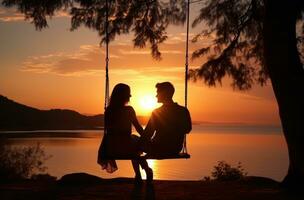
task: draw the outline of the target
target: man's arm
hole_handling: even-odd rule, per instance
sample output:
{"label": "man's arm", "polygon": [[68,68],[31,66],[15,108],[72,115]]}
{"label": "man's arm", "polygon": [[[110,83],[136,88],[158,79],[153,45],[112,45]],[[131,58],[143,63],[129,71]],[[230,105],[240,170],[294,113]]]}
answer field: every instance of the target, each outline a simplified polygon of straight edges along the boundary
{"label": "man's arm", "polygon": [[154,134],[155,130],[156,130],[155,127],[155,119],[154,114],[153,112],[149,120],[147,125],[144,130],[143,135],[146,138],[151,139]]}

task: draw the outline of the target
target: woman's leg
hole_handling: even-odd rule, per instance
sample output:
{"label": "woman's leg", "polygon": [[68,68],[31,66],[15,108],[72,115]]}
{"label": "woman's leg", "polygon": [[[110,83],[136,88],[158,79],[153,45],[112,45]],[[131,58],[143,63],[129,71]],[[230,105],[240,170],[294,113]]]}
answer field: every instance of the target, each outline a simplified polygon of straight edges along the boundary
{"label": "woman's leg", "polygon": [[139,160],[138,160],[141,167],[141,168],[145,170],[149,168],[148,161],[147,163],[146,159],[141,159]]}
{"label": "woman's leg", "polygon": [[153,170],[150,168],[146,159],[142,159],[138,161],[140,162],[139,163],[142,168],[143,169],[145,170],[147,179],[148,182],[152,182],[153,180]]}
{"label": "woman's leg", "polygon": [[140,166],[139,168],[140,165],[138,160],[132,160],[132,163],[133,169],[135,173],[135,178],[141,179]]}
{"label": "woman's leg", "polygon": [[[141,168],[145,170],[147,179],[148,182],[152,182],[153,178],[153,171],[149,166],[147,161],[145,160],[147,159],[141,159],[137,160],[132,160],[132,163],[134,171],[136,175],[135,177],[137,177],[137,175],[141,178],[139,166],[141,166]],[[142,149],[141,147],[142,143],[141,144],[142,140],[138,136],[132,135],[132,139],[134,143],[134,145],[137,149],[137,156],[140,156]]]}
{"label": "woman's leg", "polygon": [[[135,159],[133,160],[131,160],[134,172],[135,172],[135,179],[140,180],[141,180],[140,168],[140,164],[139,160]],[[139,137],[134,135],[131,135],[131,140],[134,150],[132,150],[132,152],[134,151],[134,157],[135,155],[136,150],[137,152],[136,148],[137,150],[137,146],[139,139]]]}

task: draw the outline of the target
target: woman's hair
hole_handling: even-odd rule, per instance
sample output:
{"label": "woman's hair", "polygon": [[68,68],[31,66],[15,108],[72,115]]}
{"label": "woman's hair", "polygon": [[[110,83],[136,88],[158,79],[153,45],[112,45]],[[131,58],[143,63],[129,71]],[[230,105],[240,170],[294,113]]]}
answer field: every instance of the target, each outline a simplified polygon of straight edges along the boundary
{"label": "woman's hair", "polygon": [[119,107],[123,106],[128,102],[131,95],[130,94],[130,87],[128,85],[121,83],[120,83],[116,85],[115,86],[113,90],[110,98],[109,107],[116,108],[114,107]]}

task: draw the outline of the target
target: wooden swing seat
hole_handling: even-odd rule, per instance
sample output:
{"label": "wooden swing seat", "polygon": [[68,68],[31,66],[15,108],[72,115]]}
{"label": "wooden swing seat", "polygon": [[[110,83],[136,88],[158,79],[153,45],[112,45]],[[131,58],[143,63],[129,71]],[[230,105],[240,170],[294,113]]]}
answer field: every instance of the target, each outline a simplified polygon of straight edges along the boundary
{"label": "wooden swing seat", "polygon": [[186,159],[190,158],[190,154],[186,153],[178,153],[180,154],[168,155],[147,155],[149,154],[142,156],[140,156],[140,158],[145,159],[154,159],[158,160],[167,159]]}
{"label": "wooden swing seat", "polygon": [[190,154],[182,152],[177,154],[173,154],[155,155],[149,155],[149,154],[137,156],[126,155],[124,156],[108,156],[105,158],[102,159],[113,160],[128,160],[151,159],[155,160],[172,159],[189,159],[191,157]]}

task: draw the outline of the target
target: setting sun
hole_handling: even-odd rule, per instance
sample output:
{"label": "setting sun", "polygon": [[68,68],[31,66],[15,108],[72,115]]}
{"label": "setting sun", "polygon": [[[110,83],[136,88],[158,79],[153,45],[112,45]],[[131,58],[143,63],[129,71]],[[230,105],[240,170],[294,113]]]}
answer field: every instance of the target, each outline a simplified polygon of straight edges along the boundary
{"label": "setting sun", "polygon": [[139,103],[140,105],[140,109],[144,112],[150,112],[157,107],[157,102],[156,97],[155,97],[152,95],[146,95],[142,97],[141,96]]}

